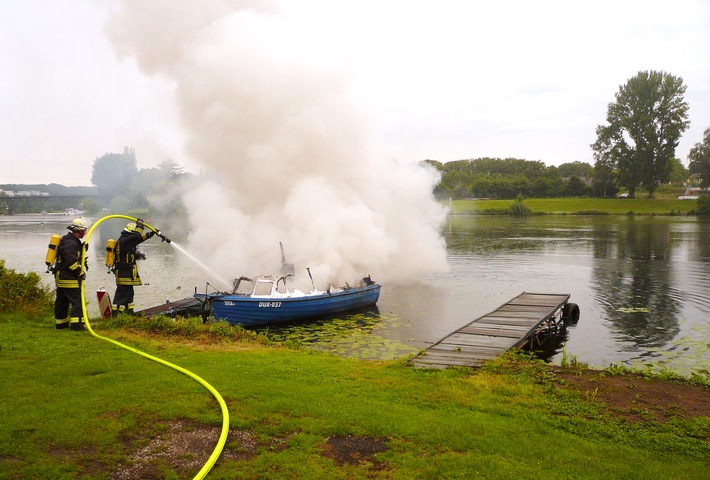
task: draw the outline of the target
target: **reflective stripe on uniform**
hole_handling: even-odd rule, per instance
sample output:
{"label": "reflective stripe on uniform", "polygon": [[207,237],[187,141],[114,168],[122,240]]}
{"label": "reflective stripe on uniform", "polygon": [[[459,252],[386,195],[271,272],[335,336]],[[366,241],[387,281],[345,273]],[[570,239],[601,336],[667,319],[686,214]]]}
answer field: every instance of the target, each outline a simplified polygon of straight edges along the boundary
{"label": "reflective stripe on uniform", "polygon": [[133,286],[139,286],[143,284],[138,274],[137,266],[136,268],[135,264],[131,269],[130,276],[121,275],[126,273],[126,269],[118,269],[115,271],[116,281],[116,285]]}

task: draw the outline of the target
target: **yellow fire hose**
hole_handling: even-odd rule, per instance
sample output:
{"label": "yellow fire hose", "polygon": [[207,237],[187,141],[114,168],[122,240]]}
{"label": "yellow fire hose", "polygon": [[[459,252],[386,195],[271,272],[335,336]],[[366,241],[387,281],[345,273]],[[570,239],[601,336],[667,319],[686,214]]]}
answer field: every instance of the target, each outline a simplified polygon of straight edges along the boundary
{"label": "yellow fire hose", "polygon": [[[85,282],[81,282],[81,287],[82,305],[84,313],[84,321],[87,328],[91,335],[99,339],[106,341],[156,362],[174,369],[194,379],[208,390],[218,402],[221,408],[223,419],[221,433],[217,444],[212,454],[204,465],[193,479],[203,479],[210,471],[219,457],[225,445],[229,429],[229,415],[227,406],[223,399],[217,390],[199,376],[181,367],[121,343],[115,340],[96,334],[91,327],[86,310]],[[136,218],[124,215],[112,214],[99,219],[88,231],[85,240],[87,244],[94,229],[105,220],[116,218],[126,219],[137,222]],[[158,234],[158,230],[144,222],[144,226]],[[84,248],[82,255],[81,264],[83,269],[86,252]]]}

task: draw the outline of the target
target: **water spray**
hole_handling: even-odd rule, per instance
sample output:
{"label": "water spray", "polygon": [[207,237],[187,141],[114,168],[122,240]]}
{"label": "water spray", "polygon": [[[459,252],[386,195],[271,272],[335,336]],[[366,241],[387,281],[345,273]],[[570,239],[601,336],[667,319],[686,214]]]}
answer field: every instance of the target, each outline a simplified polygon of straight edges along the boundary
{"label": "water spray", "polygon": [[231,282],[228,281],[223,278],[216,272],[210,268],[205,264],[189,253],[181,246],[174,242],[166,236],[159,230],[154,229],[153,227],[149,225],[144,223],[145,226],[153,231],[161,240],[161,242],[165,242],[172,245],[174,248],[192,260],[197,264],[204,270],[217,278],[222,283],[227,286],[231,286]]}
{"label": "water spray", "polygon": [[205,264],[186,251],[183,247],[174,242],[166,236],[159,230],[156,229],[149,225],[144,223],[145,226],[153,231],[161,240],[161,242],[165,242],[172,245],[176,249],[199,265],[203,269],[207,272],[214,276],[221,282],[225,285],[231,286],[231,282],[227,281],[214,271]]}
{"label": "water spray", "polygon": [[206,265],[188,252],[181,246],[174,242],[167,240],[173,247],[193,261],[199,266],[207,272],[214,276],[222,283],[230,288],[232,287],[232,282],[228,281],[220,276],[220,275]]}

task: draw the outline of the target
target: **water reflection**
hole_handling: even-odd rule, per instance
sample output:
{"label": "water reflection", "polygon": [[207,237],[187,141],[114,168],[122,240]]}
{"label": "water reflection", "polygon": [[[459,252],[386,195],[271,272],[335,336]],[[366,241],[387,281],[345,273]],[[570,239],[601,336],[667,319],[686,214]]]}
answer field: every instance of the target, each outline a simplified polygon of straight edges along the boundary
{"label": "water reflection", "polygon": [[[626,343],[624,348],[631,349],[662,346],[674,338],[679,332],[679,316],[683,295],[672,285],[674,262],[669,261],[672,257],[671,224],[663,221],[631,218],[626,223],[615,225],[613,229],[618,238],[612,241],[595,242],[595,259],[592,282],[596,289],[596,297],[603,306],[616,338]],[[609,231],[607,225],[595,225],[595,234],[607,240]]]}

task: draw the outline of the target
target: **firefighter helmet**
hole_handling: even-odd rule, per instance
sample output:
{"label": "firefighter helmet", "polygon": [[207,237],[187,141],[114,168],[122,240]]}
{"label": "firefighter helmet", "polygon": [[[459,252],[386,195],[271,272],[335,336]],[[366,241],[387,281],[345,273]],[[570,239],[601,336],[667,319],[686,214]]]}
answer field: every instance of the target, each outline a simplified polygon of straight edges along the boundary
{"label": "firefighter helmet", "polygon": [[136,223],[131,222],[126,225],[125,231],[130,233],[134,231],[136,228]]}
{"label": "firefighter helmet", "polygon": [[87,223],[83,217],[78,217],[73,220],[71,224],[67,227],[70,231],[74,232],[79,231],[84,231],[88,228],[88,224]]}

